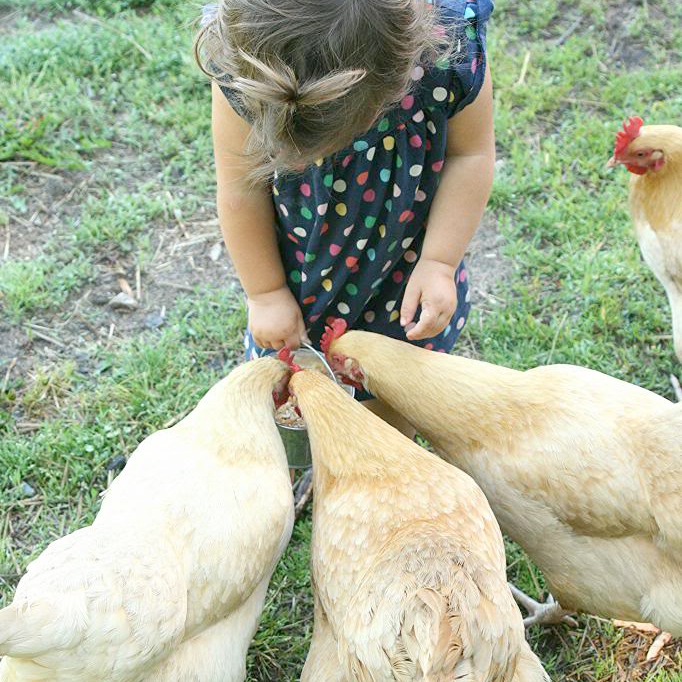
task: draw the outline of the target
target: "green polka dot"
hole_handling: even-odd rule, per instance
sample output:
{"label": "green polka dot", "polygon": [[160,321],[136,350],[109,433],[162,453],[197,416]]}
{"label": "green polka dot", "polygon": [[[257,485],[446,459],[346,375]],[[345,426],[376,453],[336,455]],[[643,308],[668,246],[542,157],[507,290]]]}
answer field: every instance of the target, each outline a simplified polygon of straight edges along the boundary
{"label": "green polka dot", "polygon": [[403,162],[401,157],[398,153],[396,156],[396,167],[398,168],[402,168],[403,164]]}
{"label": "green polka dot", "polygon": [[302,280],[300,271],[296,270],[295,270],[290,273],[290,279],[295,283],[300,283]]}
{"label": "green polka dot", "polygon": [[355,150],[360,152],[368,149],[369,145],[366,141],[362,140],[358,140],[354,142],[353,147]]}
{"label": "green polka dot", "polygon": [[384,132],[388,130],[389,126],[389,119],[385,117],[379,122],[377,128],[379,132]]}
{"label": "green polka dot", "polygon": [[397,240],[391,243],[388,248],[388,252],[392,252],[395,248],[396,247],[398,242],[397,243]]}
{"label": "green polka dot", "polygon": [[374,261],[376,257],[376,253],[374,249],[373,248],[369,248],[367,251],[367,257],[368,257],[370,261]]}
{"label": "green polka dot", "polygon": [[326,174],[323,179],[323,183],[326,187],[331,188],[333,183],[333,175],[331,174]]}
{"label": "green polka dot", "polygon": [[438,59],[435,63],[436,67],[444,70],[449,68],[449,60],[448,56],[443,56]]}
{"label": "green polka dot", "polygon": [[312,213],[309,208],[303,206],[300,210],[301,215],[306,219],[308,219],[308,220],[312,218]]}
{"label": "green polka dot", "polygon": [[306,253],[304,258],[305,262],[309,263],[314,261],[316,258],[316,254],[314,253]]}
{"label": "green polka dot", "polygon": [[367,216],[364,221],[365,227],[368,228],[373,228],[376,223],[376,217],[371,216]]}
{"label": "green polka dot", "polygon": [[477,36],[476,31],[474,27],[470,25],[467,25],[465,29],[465,33],[468,39],[471,40],[475,40]]}
{"label": "green polka dot", "polygon": [[351,283],[347,283],[345,287],[346,292],[350,294],[351,295],[356,295],[358,292],[358,288],[355,284]]}
{"label": "green polka dot", "polygon": [[386,200],[385,205],[386,210],[390,212],[392,210],[393,206],[392,200],[391,199],[387,199],[389,200]]}
{"label": "green polka dot", "polygon": [[390,180],[391,174],[389,169],[382,169],[379,174],[380,178],[382,182],[387,182]]}

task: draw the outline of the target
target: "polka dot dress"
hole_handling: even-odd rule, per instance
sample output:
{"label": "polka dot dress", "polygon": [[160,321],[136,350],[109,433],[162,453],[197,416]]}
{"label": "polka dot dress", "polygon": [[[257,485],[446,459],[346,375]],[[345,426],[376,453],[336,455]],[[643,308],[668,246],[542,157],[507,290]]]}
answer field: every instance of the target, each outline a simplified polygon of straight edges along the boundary
{"label": "polka dot dress", "polygon": [[[348,148],[317,162],[298,175],[276,177],[272,188],[280,250],[290,288],[299,301],[312,343],[318,344],[327,322],[341,316],[351,328],[372,331],[405,340],[405,333],[399,322],[399,312],[406,284],[421,252],[428,215],[444,163],[448,119],[475,99],[485,78],[485,24],[493,8],[489,0],[441,0],[435,3],[443,18],[443,23],[455,26],[457,55],[440,61],[427,70],[418,65],[413,72],[414,90]],[[415,342],[427,348],[448,353],[464,325],[470,308],[466,268],[462,262],[455,273],[459,305],[448,327],[437,337]],[[256,357],[261,352],[247,331],[246,346],[248,357]]]}

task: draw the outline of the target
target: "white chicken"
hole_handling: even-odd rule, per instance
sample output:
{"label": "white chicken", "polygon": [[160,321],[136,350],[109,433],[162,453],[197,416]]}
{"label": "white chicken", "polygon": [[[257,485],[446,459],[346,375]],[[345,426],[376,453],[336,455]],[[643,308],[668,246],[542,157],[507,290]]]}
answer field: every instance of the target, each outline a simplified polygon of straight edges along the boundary
{"label": "white chicken", "polygon": [[301,680],[308,682],[541,682],[549,679],[525,640],[521,616],[506,582],[504,546],[500,530],[484,495],[470,477],[423,449],[367,410],[321,373],[307,370],[293,374],[290,384],[309,430],[314,467],[312,574],[315,597],[315,619],[313,639]]}
{"label": "white chicken", "polygon": [[[522,372],[466,358],[436,353],[376,334],[351,331],[329,342],[331,363],[407,418],[433,445],[439,454],[472,476],[485,492],[501,528],[525,549],[544,574],[554,594],[565,608],[623,620],[649,621],[678,637],[682,632],[682,407],[642,388],[589,369],[567,365],[544,366]],[[537,621],[563,614],[558,604],[542,605],[525,601]],[[338,325],[332,335],[343,334],[343,325]]]}
{"label": "white chicken", "polygon": [[244,679],[246,652],[257,626],[271,574],[290,537],[293,523],[293,501],[284,449],[273,419],[273,395],[280,395],[290,370],[279,360],[267,358],[245,364],[211,389],[186,418],[168,430],[157,432],[141,443],[107,493],[94,523],[52,543],[32,564],[18,585],[13,602],[0,613],[0,682],[238,682]]}

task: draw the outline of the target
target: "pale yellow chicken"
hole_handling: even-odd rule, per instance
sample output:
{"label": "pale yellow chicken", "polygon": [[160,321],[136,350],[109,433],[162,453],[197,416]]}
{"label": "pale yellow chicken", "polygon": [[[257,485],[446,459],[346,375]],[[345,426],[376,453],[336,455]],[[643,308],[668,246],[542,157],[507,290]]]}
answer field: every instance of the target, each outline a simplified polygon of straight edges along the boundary
{"label": "pale yellow chicken", "polygon": [[274,400],[288,380],[289,368],[277,359],[263,359],[245,364],[212,388],[187,417],[168,430],[157,432],[142,442],[104,497],[101,509],[92,525],[53,542],[29,567],[17,588],[13,603],[0,613],[0,682],[239,682],[244,679],[246,651],[256,629],[271,574],[291,535],[293,520],[293,502],[285,453],[273,419]]}
{"label": "pale yellow chicken", "polygon": [[672,313],[674,348],[678,359],[682,362],[682,128],[672,125],[644,125],[641,118],[632,116],[617,135],[613,156],[607,165],[623,164],[631,174],[629,197],[630,211],[636,234],[644,260],[664,287],[668,298]]}
{"label": "pale yellow chicken", "polygon": [[312,643],[301,678],[303,682],[482,682],[491,681],[540,682],[549,678],[525,641],[521,616],[506,582],[504,547],[499,527],[483,494],[470,477],[421,448],[360,405],[325,376],[310,370],[295,373],[290,383],[310,433],[314,473],[312,575],[315,598],[315,619]]}
{"label": "pale yellow chicken", "polygon": [[[595,371],[568,365],[545,366],[522,372],[460,357],[437,353],[375,334],[352,330],[331,342],[330,357],[333,366],[405,416],[444,458],[472,476],[486,495],[502,529],[524,548],[542,571],[562,607],[613,618],[651,622],[679,637],[682,633],[682,407],[646,390]],[[563,615],[560,606],[526,603],[532,612],[529,623]]]}

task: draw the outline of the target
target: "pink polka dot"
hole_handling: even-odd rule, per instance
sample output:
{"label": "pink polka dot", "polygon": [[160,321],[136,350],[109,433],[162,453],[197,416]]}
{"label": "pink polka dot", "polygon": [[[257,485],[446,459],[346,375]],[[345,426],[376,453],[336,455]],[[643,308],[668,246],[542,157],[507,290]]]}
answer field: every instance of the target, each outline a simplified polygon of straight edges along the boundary
{"label": "pink polka dot", "polygon": [[305,261],[305,256],[303,252],[299,250],[298,249],[295,253],[296,260],[300,263],[304,263]]}
{"label": "pink polka dot", "polygon": [[336,318],[332,316],[328,316],[325,320],[326,324],[332,326],[337,318]]}
{"label": "pink polka dot", "polygon": [[346,257],[345,262],[347,267],[350,268],[354,267],[357,263],[359,258],[355,257]]}
{"label": "pink polka dot", "polygon": [[392,278],[394,282],[398,284],[402,282],[404,278],[404,276],[403,272],[399,271],[394,271],[392,274]]}
{"label": "pink polka dot", "polygon": [[304,183],[300,185],[300,191],[304,196],[309,197],[311,196],[311,188],[309,184],[308,183]]}
{"label": "pink polka dot", "polygon": [[299,240],[294,236],[290,233],[287,233],[287,238],[291,241],[296,244],[299,244]]}
{"label": "pink polka dot", "polygon": [[399,222],[401,223],[405,222],[409,222],[414,219],[414,214],[411,210],[407,210],[402,212],[399,218]]}
{"label": "pink polka dot", "polygon": [[359,185],[363,185],[367,182],[369,174],[366,170],[357,176],[356,180]]}
{"label": "pink polka dot", "polygon": [[422,190],[418,189],[415,194],[415,201],[420,202],[421,202],[425,201],[427,197],[426,193]]}
{"label": "pink polka dot", "polygon": [[472,59],[471,66],[471,72],[473,75],[476,71],[478,66],[478,59],[479,58],[475,57]]}
{"label": "pink polka dot", "polygon": [[370,189],[364,192],[362,196],[363,200],[367,202],[372,202],[376,199],[376,194],[374,190]]}
{"label": "pink polka dot", "polygon": [[464,317],[460,317],[457,321],[456,325],[456,329],[460,331],[463,327],[466,321]]}
{"label": "pink polka dot", "polygon": [[320,314],[313,314],[308,317],[307,320],[309,323],[313,323],[317,321],[320,317]]}
{"label": "pink polka dot", "polygon": [[427,139],[426,144],[425,146],[427,151],[430,151],[432,148],[432,144],[430,139]]}
{"label": "pink polka dot", "polygon": [[309,305],[313,303],[317,300],[316,296],[312,295],[307,297],[303,299],[303,304],[305,305]]}
{"label": "pink polka dot", "polygon": [[432,170],[437,173],[441,171],[444,165],[444,161],[440,160],[432,164]]}
{"label": "pink polka dot", "polygon": [[350,272],[354,274],[358,272],[359,272],[360,269],[358,264],[355,264],[350,270]]}
{"label": "pink polka dot", "polygon": [[433,350],[434,348],[434,347],[433,343],[429,343],[425,345],[424,348],[428,350]]}
{"label": "pink polka dot", "polygon": [[351,161],[352,159],[352,155],[348,155],[343,159],[342,164],[343,167],[347,167]]}
{"label": "pink polka dot", "polygon": [[321,227],[320,232],[320,234],[325,234],[329,229],[329,225],[326,221]]}
{"label": "pink polka dot", "polygon": [[331,244],[329,247],[329,251],[332,256],[337,256],[341,251],[342,250],[340,246],[336,244]]}
{"label": "pink polka dot", "polygon": [[413,80],[417,81],[422,79],[425,73],[424,68],[420,66],[416,66],[413,70],[411,76]]}
{"label": "pink polka dot", "polygon": [[406,129],[406,124],[403,123],[399,125],[397,129],[401,131]]}
{"label": "pink polka dot", "polygon": [[437,351],[437,352],[442,353],[446,353],[447,351],[445,349],[441,348],[440,347]]}
{"label": "pink polka dot", "polygon": [[464,282],[467,278],[467,273],[466,269],[463,268],[460,272],[459,275],[459,280],[460,282]]}
{"label": "pink polka dot", "polygon": [[411,109],[414,104],[414,96],[412,95],[406,95],[401,102],[401,106],[404,110],[408,110]]}
{"label": "pink polka dot", "polygon": [[415,148],[420,148],[422,145],[422,138],[418,135],[414,134],[416,135],[411,136],[409,140],[410,145]]}
{"label": "pink polka dot", "polygon": [[417,259],[417,254],[416,252],[412,250],[407,250],[409,251],[406,251],[403,257],[408,263],[412,263],[416,261]]}

